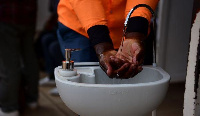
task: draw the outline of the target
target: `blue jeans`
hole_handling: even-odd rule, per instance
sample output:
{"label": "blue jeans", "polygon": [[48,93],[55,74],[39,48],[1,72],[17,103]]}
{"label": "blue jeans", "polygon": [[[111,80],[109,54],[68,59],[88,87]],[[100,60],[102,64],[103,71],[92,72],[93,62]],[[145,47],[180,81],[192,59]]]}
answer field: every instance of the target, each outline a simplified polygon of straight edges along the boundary
{"label": "blue jeans", "polygon": [[73,48],[79,48],[82,50],[78,51],[72,52],[71,59],[72,60],[76,62],[97,62],[98,60],[97,56],[96,55],[95,51],[89,40],[89,39],[82,35],[78,33],[63,25],[62,23],[58,22],[58,27],[57,34],[61,49],[63,56],[65,56],[65,49],[68,48],[72,49]]}

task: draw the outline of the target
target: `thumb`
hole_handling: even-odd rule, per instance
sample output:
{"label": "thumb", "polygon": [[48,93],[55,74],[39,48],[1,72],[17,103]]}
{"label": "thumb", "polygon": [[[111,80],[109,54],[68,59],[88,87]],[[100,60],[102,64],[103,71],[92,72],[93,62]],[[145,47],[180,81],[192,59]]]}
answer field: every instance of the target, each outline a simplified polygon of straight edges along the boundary
{"label": "thumb", "polygon": [[133,58],[133,62],[135,65],[138,59],[137,58],[137,57],[141,50],[141,49],[138,44],[139,43],[133,43],[132,46],[132,52]]}
{"label": "thumb", "polygon": [[107,70],[106,72],[108,76],[111,76],[113,71],[112,69],[112,65],[111,67],[110,63],[106,63],[107,69]]}

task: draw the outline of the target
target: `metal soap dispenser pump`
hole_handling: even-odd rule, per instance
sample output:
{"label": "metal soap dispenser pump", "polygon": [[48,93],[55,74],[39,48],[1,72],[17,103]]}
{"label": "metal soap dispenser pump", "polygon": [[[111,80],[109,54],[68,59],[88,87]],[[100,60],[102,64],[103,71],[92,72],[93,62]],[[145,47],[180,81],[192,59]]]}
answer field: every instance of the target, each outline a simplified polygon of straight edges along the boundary
{"label": "metal soap dispenser pump", "polygon": [[74,61],[71,60],[71,52],[75,51],[79,51],[81,49],[65,49],[65,59],[67,60],[63,61],[62,62],[62,69],[59,71],[61,75],[65,77],[69,77],[76,76],[77,75],[77,71],[78,70],[74,69]]}

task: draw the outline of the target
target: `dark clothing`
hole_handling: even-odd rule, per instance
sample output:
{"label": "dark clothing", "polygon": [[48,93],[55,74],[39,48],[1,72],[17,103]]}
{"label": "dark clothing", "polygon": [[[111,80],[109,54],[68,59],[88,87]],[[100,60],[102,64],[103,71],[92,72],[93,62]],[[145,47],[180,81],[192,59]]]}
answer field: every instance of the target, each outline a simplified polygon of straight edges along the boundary
{"label": "dark clothing", "polygon": [[49,11],[57,15],[57,6],[59,2],[59,0],[50,0],[50,6],[49,4],[50,8],[49,6]]}
{"label": "dark clothing", "polygon": [[26,98],[26,102],[29,103],[37,102],[38,96],[38,85],[39,73],[36,59],[33,46],[33,38],[35,33],[36,13],[36,0],[0,0],[0,106],[3,112],[11,112],[19,109],[19,102],[18,104],[19,96],[19,92],[20,84],[24,81],[23,85],[25,92],[24,91]]}
{"label": "dark clothing", "polygon": [[64,59],[61,52],[60,47],[56,34],[51,33],[47,33],[42,36],[41,41],[43,52],[45,60],[45,69],[48,74],[49,74],[50,80],[54,80],[54,68],[60,65],[61,65],[62,61],[63,59],[64,61]]}
{"label": "dark clothing", "polygon": [[[56,35],[57,27],[57,17],[58,19],[57,12],[57,5],[59,1],[60,0],[49,0],[49,11],[51,12],[51,16],[50,17],[47,21],[44,27],[44,29],[39,38],[38,37],[38,42],[39,42],[43,51],[43,54],[42,52],[45,62],[45,70],[49,75],[50,80],[54,80],[54,68],[60,65],[64,59],[60,50],[60,46]],[[41,53],[41,48],[40,51]]]}
{"label": "dark clothing", "polygon": [[30,24],[35,24],[36,18],[36,12],[37,4],[37,0],[0,0],[0,22],[3,22],[13,24],[21,24],[25,25]]}
{"label": "dark clothing", "polygon": [[58,26],[57,34],[63,56],[65,55],[65,49],[68,48],[72,49],[74,48],[78,48],[82,49],[80,51],[72,52],[71,59],[72,60],[76,62],[97,62],[98,60],[96,53],[93,47],[92,45],[91,47],[91,42],[84,36],[67,27],[61,23],[59,21]]}
{"label": "dark clothing", "polygon": [[19,97],[19,91],[20,83],[21,83],[23,79],[24,85],[27,103],[36,102],[38,98],[38,80],[39,76],[37,63],[33,47],[33,39],[35,27],[30,25],[29,27],[25,26],[9,24],[4,23],[0,23],[0,38],[1,36],[0,43],[0,105],[3,111],[5,112],[9,112],[18,109],[19,105],[18,101]]}

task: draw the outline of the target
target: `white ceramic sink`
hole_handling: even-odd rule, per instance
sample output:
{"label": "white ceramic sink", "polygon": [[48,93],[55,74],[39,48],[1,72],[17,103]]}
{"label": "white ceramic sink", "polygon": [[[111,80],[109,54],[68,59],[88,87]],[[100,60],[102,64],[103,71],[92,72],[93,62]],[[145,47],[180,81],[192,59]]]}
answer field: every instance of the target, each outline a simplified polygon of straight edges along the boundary
{"label": "white ceramic sink", "polygon": [[60,75],[61,67],[55,68],[55,78],[57,87],[61,98],[66,105],[73,111],[78,114],[82,116],[144,116],[148,113],[156,109],[161,103],[165,97],[168,87],[170,77],[165,71],[158,67],[146,66],[143,67],[143,71],[136,76],[132,78],[128,79],[111,79],[102,71],[100,67],[94,67],[76,67],[78,75],[71,77],[65,77]]}

